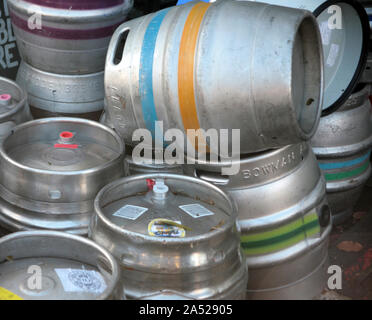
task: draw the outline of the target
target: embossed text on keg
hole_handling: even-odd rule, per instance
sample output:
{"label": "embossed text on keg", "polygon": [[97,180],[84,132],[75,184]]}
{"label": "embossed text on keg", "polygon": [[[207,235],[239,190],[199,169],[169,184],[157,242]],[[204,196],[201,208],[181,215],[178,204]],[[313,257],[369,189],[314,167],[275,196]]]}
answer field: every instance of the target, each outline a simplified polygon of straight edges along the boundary
{"label": "embossed text on keg", "polygon": [[291,152],[286,156],[273,162],[267,164],[253,169],[247,169],[242,171],[245,179],[249,179],[253,177],[257,177],[270,175],[274,174],[281,169],[285,168],[296,160],[296,156],[295,152]]}

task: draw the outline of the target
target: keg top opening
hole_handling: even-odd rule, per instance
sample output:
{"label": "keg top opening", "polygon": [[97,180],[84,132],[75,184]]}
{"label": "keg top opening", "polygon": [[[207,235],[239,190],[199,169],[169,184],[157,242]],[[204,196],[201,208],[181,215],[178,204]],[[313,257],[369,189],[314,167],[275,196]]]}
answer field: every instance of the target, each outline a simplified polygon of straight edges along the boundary
{"label": "keg top opening", "polygon": [[[58,232],[38,231],[31,232],[18,232],[0,239],[0,287],[22,299],[28,300],[51,299],[71,300],[92,299],[106,299],[111,295],[119,279],[118,265],[112,256],[106,251],[88,239]],[[41,288],[30,288],[27,281],[31,270],[33,274],[41,273]]]}
{"label": "keg top opening", "polygon": [[101,169],[117,159],[124,152],[124,148],[120,138],[111,130],[95,122],[81,119],[63,118],[49,118],[30,122],[17,127],[14,129],[12,134],[6,138],[2,147],[1,156],[14,165],[27,170],[44,170],[50,172],[77,172],[85,170]]}
{"label": "keg top opening", "polygon": [[[169,174],[152,174],[126,178],[109,185],[100,192],[95,201],[95,209],[100,219],[111,228],[120,233],[140,235],[151,241],[157,242],[172,241],[181,241],[185,239],[195,240],[199,237],[212,236],[219,232],[223,232],[234,223],[236,216],[236,209],[229,197],[213,185],[194,178]],[[149,179],[156,183],[149,185]]]}
{"label": "keg top opening", "polygon": [[359,78],[363,70],[367,56],[368,46],[368,31],[369,27],[364,10],[358,3],[348,3],[345,1],[334,1],[331,13],[328,12],[329,7],[329,0],[324,5],[318,8],[314,13],[317,17],[322,36],[323,47],[325,86],[323,110],[323,116],[338,109],[346,100],[351,93]]}

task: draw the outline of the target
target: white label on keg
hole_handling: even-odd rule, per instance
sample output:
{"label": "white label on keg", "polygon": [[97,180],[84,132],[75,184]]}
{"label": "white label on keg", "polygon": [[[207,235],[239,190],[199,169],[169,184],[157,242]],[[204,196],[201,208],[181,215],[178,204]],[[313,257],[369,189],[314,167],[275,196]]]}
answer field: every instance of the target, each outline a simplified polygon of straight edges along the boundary
{"label": "white label on keg", "polygon": [[322,40],[323,45],[328,46],[330,44],[331,34],[332,30],[329,27],[328,21],[324,21],[320,26],[320,29]]}
{"label": "white label on keg", "polygon": [[329,55],[327,59],[326,64],[331,67],[333,67],[335,63],[339,53],[339,45],[335,44],[332,44],[330,50]]}
{"label": "white label on keg", "polygon": [[141,215],[147,211],[148,211],[148,208],[141,207],[137,206],[129,205],[125,205],[125,206],[121,208],[112,215],[114,216],[131,220],[135,220],[139,218]]}
{"label": "white label on keg", "polygon": [[101,294],[106,290],[107,286],[101,274],[96,271],[92,270],[68,269],[55,269],[55,273],[56,272],[63,286],[65,292],[80,292]]}
{"label": "white label on keg", "polygon": [[214,215],[214,213],[203,206],[199,204],[192,204],[188,205],[183,205],[178,207],[194,218],[200,218],[202,217]]}

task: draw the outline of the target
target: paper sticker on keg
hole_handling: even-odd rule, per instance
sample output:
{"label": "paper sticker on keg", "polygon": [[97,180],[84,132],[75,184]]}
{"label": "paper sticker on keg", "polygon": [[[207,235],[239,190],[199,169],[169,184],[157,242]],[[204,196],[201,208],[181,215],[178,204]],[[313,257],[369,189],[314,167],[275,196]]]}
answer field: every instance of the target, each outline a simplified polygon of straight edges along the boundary
{"label": "paper sticker on keg", "polygon": [[174,221],[166,219],[155,219],[150,222],[148,226],[148,231],[149,235],[154,236],[160,237],[177,238],[184,238],[186,234],[186,231],[184,226],[182,226],[180,221]]}
{"label": "paper sticker on keg", "polygon": [[148,208],[141,207],[137,206],[129,205],[125,205],[125,206],[121,208],[112,215],[114,216],[127,219],[134,220],[138,219],[139,217],[147,211],[148,211]]}
{"label": "paper sticker on keg", "polygon": [[329,55],[327,59],[326,64],[331,67],[333,67],[338,57],[339,51],[340,46],[336,44],[332,44],[330,50]]}
{"label": "paper sticker on keg", "polygon": [[178,207],[194,218],[200,218],[202,217],[214,215],[214,213],[203,206],[199,204],[192,204],[188,205],[183,205]]}
{"label": "paper sticker on keg", "polygon": [[70,269],[55,269],[55,270],[64,288],[65,292],[81,292],[101,294],[106,290],[107,286],[101,274],[96,271],[92,270]]}
{"label": "paper sticker on keg", "polygon": [[320,29],[323,46],[324,45],[326,46],[330,44],[331,33],[332,31],[329,27],[328,21],[329,20],[325,21],[320,25]]}
{"label": "paper sticker on keg", "polygon": [[0,301],[3,300],[23,300],[22,298],[10,291],[4,288],[0,287]]}

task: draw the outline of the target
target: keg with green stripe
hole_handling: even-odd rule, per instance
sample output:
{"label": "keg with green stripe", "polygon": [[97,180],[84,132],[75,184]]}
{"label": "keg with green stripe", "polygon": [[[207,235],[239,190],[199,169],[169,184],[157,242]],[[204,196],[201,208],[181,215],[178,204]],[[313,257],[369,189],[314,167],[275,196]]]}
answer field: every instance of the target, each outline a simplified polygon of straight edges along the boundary
{"label": "keg with green stripe", "polygon": [[317,163],[316,158],[307,143],[302,143],[249,156],[241,156],[240,164],[240,172],[234,176],[222,176],[222,169],[231,166],[232,162],[200,162],[194,166],[186,166],[187,173],[196,176],[205,181],[211,182],[228,192],[236,201],[239,211],[239,222],[241,229],[241,246],[245,253],[250,275],[247,289],[248,299],[311,299],[319,295],[326,285],[326,271],[328,264],[328,241],[331,228],[331,217],[326,198],[325,182]]}
{"label": "keg with green stripe", "polygon": [[318,131],[312,141],[314,151],[318,158],[320,167],[324,173],[327,184],[327,190],[328,198],[335,224],[339,224],[344,222],[352,215],[354,207],[360,196],[364,186],[371,173],[370,157],[372,145],[372,138],[371,105],[368,98],[369,94],[369,86],[365,85],[358,85],[353,94],[337,113],[322,118]]}

